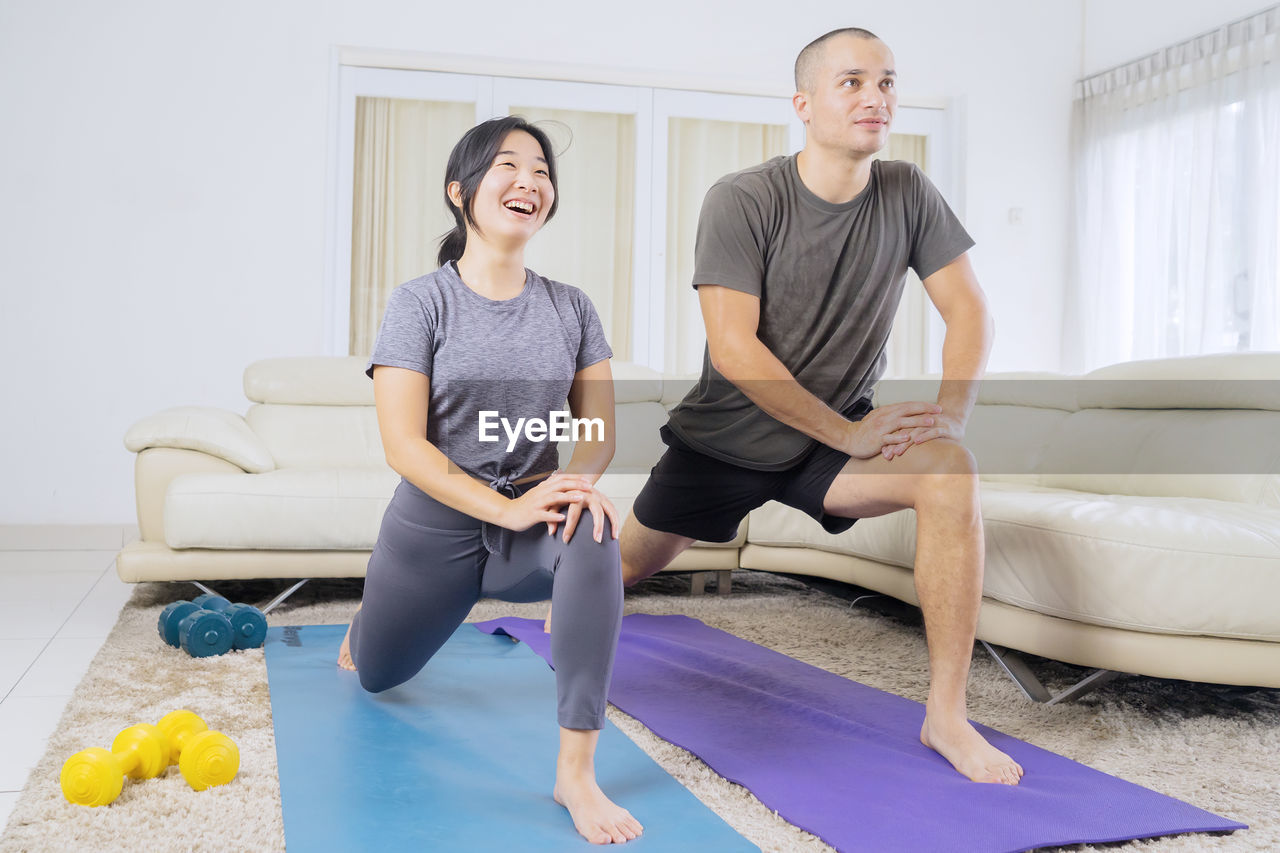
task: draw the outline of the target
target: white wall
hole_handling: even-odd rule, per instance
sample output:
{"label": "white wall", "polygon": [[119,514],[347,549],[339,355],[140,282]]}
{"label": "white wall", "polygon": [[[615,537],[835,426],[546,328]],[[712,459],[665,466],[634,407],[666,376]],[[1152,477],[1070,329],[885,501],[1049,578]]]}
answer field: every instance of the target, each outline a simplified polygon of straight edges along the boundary
{"label": "white wall", "polygon": [[[1047,4],[994,0],[957,4],[942,0],[836,8],[829,0],[790,0],[783,15],[766,0],[605,4],[579,0],[535,5],[285,0],[195,6],[183,3],[5,0],[0,6],[0,352],[5,358],[0,523],[115,523],[134,518],[131,460],[120,439],[133,419],[171,404],[204,404],[244,411],[239,375],[246,363],[259,357],[323,353],[323,258],[331,45],[335,44],[635,69],[645,73],[754,81],[788,95],[792,58],[805,42],[832,27],[857,24],[878,32],[896,52],[903,99],[949,99],[962,109],[966,200],[960,212],[979,244],[974,257],[1000,324],[993,369],[1055,368],[1065,253],[1070,89],[1082,58],[1080,1]],[[1008,211],[1022,208],[1022,225],[1009,225]]]}
{"label": "white wall", "polygon": [[1084,44],[1082,75],[1090,75],[1139,58],[1159,49],[1196,36],[1274,5],[1274,0],[1215,0],[1211,2],[1193,2],[1186,0],[1084,0]]}

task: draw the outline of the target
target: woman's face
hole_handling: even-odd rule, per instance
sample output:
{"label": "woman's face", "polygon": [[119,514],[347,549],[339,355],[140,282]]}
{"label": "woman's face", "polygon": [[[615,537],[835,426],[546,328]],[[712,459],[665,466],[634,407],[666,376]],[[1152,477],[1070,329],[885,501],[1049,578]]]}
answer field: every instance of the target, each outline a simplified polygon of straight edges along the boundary
{"label": "woman's face", "polygon": [[472,200],[472,215],[480,230],[482,239],[501,242],[524,242],[531,238],[545,221],[555,197],[543,151],[536,139],[525,131],[515,130],[507,134]]}

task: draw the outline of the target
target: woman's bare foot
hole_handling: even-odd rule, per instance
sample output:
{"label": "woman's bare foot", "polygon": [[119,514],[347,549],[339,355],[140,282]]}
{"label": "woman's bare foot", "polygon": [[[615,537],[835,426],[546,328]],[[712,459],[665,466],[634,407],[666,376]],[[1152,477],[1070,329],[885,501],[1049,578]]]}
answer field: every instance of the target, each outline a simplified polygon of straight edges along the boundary
{"label": "woman's bare foot", "polygon": [[569,729],[560,727],[560,750],[557,758],[556,779],[553,791],[553,799],[568,810],[576,829],[585,839],[594,844],[623,843],[642,835],[643,827],[628,811],[609,800],[597,785],[594,770],[594,753],[600,730]]}
{"label": "woman's bare foot", "polygon": [[356,671],[356,667],[351,657],[349,645],[350,643],[350,627],[349,627],[340,647],[337,663],[340,668],[351,671]]}
{"label": "woman's bare foot", "polygon": [[643,827],[627,810],[609,800],[596,783],[593,772],[577,773],[558,767],[553,799],[568,810],[577,830],[585,839],[594,844],[623,843],[642,835]]}
{"label": "woman's bare foot", "polygon": [[1019,784],[1024,771],[1011,757],[989,744],[967,720],[962,718],[957,722],[944,722],[942,713],[934,713],[931,709],[926,711],[926,717],[920,733],[921,742],[941,755],[951,763],[956,770],[973,781],[1014,785]]}
{"label": "woman's bare foot", "polygon": [[[349,671],[356,672],[356,667],[350,653],[350,643],[351,627],[349,626],[340,647],[337,663],[339,667]],[[356,612],[359,612],[360,608],[359,606]]]}

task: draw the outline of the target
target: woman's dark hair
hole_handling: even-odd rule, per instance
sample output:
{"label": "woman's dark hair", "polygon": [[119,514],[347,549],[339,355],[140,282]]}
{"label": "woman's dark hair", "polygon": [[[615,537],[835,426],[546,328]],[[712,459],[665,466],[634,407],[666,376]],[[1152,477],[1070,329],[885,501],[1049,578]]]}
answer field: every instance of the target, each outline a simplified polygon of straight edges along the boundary
{"label": "woman's dark hair", "polygon": [[[453,148],[447,164],[444,182],[446,203],[455,220],[455,227],[441,238],[437,263],[442,266],[461,257],[466,246],[466,224],[478,230],[473,214],[473,205],[475,193],[501,148],[502,142],[510,132],[520,130],[530,134],[541,146],[552,188],[557,191],[547,214],[547,221],[555,214],[559,200],[556,163],[550,140],[545,132],[520,116],[507,116],[486,121],[470,129]],[[448,187],[454,180],[460,184],[461,208],[454,205],[448,196]]]}

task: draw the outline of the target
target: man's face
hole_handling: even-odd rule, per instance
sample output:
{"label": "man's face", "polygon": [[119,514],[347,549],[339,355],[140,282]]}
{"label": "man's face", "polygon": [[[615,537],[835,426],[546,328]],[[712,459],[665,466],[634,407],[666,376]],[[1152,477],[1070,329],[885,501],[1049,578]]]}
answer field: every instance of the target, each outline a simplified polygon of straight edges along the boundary
{"label": "man's face", "polygon": [[881,40],[838,35],[826,43],[811,82],[812,91],[798,93],[795,99],[797,112],[807,128],[807,144],[843,152],[856,157],[868,156],[880,150],[888,141],[889,129],[897,104],[893,54]]}

